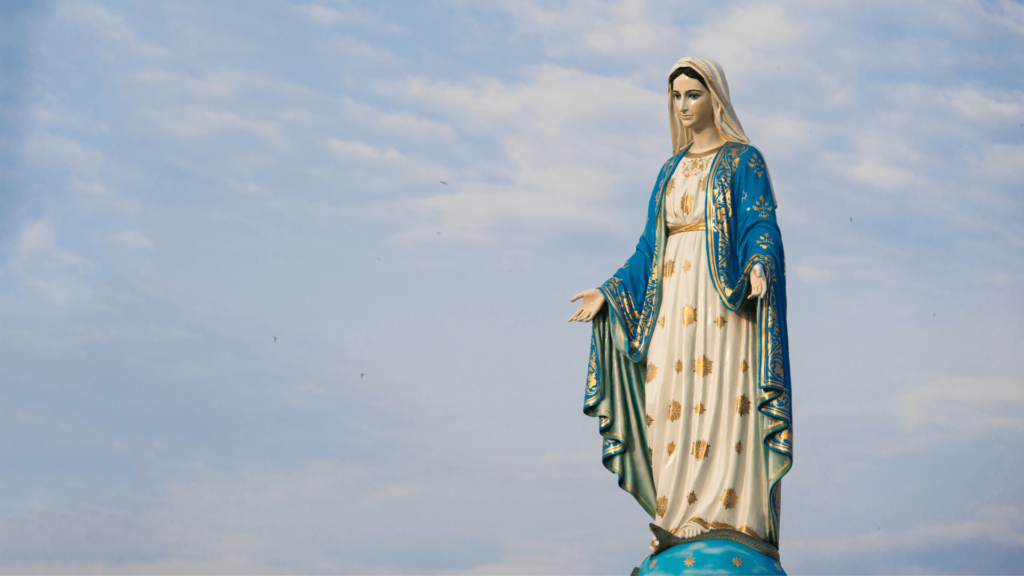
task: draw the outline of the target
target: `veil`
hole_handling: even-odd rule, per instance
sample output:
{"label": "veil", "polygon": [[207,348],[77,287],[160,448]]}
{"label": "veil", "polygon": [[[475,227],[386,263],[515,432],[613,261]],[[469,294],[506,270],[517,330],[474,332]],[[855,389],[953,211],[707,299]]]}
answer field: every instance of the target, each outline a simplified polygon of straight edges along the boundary
{"label": "veil", "polygon": [[[705,79],[712,98],[715,124],[723,139],[744,144],[750,143],[731,104],[728,84],[721,66],[718,62],[705,58],[686,57],[676,62],[670,70],[670,74],[677,69],[685,67],[693,68]],[[677,154],[693,141],[693,134],[691,130],[684,128],[672,98],[672,85],[668,84],[668,103],[673,154]]]}

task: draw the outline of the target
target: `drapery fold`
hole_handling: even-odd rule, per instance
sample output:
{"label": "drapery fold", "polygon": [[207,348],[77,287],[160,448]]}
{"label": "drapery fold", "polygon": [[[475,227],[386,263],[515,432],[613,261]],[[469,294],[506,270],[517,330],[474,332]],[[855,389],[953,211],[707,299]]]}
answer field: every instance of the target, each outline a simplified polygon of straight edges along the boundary
{"label": "drapery fold", "polygon": [[656,492],[646,446],[644,374],[641,365],[628,359],[615,345],[607,309],[602,309],[594,318],[590,361],[584,410],[585,414],[598,417],[600,430],[603,437],[602,460],[606,468],[618,475],[620,487],[633,495],[637,501],[653,518],[655,513]]}

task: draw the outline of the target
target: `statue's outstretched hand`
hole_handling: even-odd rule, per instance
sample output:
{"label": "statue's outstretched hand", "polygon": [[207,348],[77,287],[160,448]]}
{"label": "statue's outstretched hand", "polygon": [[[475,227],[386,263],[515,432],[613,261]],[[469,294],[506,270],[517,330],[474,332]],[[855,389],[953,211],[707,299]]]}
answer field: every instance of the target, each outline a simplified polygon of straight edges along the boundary
{"label": "statue's outstretched hand", "polygon": [[572,316],[567,321],[590,322],[605,303],[605,298],[600,290],[594,289],[588,289],[572,297],[569,302],[574,302],[582,298],[583,302],[577,312]]}
{"label": "statue's outstretched hand", "polygon": [[767,285],[762,267],[759,263],[754,265],[753,269],[751,270],[750,279],[751,290],[748,299],[759,298],[763,297],[767,291]]}

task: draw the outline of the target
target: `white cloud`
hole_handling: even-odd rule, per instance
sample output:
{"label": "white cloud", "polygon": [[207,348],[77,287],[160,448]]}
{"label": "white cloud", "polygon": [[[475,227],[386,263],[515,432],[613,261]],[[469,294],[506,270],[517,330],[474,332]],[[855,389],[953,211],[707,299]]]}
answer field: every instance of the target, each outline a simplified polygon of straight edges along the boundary
{"label": "white cloud", "polygon": [[111,131],[108,124],[96,121],[91,115],[69,109],[55,96],[47,93],[32,110],[32,117],[38,124],[59,127],[66,127],[101,134],[107,134]]}
{"label": "white cloud", "polygon": [[405,162],[404,156],[393,148],[382,149],[378,149],[361,142],[350,142],[332,138],[328,138],[327,145],[331,150],[344,157],[352,157],[370,160],[396,163]]}
{"label": "white cloud", "polygon": [[131,230],[126,230],[114,236],[114,240],[126,246],[133,248],[152,248],[153,244],[151,239],[140,232]]}
{"label": "white cloud", "polygon": [[350,64],[358,63],[364,65],[383,65],[396,66],[402,60],[389,51],[385,50],[352,36],[339,36],[330,42],[330,46],[339,56],[343,56]]}
{"label": "white cloud", "polygon": [[58,135],[42,132],[34,134],[28,145],[27,152],[38,159],[51,161],[61,164],[75,175],[81,178],[95,178],[104,164],[103,154],[74,140]]}
{"label": "white cloud", "polygon": [[616,2],[599,3],[572,0],[559,9],[553,9],[530,0],[522,1],[507,0],[501,4],[502,9],[516,19],[517,27],[522,34],[544,36],[549,53],[556,55],[571,53],[593,53],[618,56],[655,51],[663,47],[666,41],[678,36],[679,31],[662,23],[662,19],[652,15],[645,0],[628,0]]}
{"label": "white cloud", "polygon": [[623,144],[616,123],[631,123],[637,131],[659,125],[664,108],[663,97],[623,79],[605,77],[546,64],[532,71],[526,81],[512,84],[491,79],[479,79],[465,83],[451,83],[412,78],[400,85],[428,107],[443,113],[457,129],[472,136],[495,135],[507,159],[484,178],[467,178],[454,190],[415,202],[430,215],[411,218],[418,224],[430,223],[411,232],[415,236],[431,233],[439,222],[450,236],[477,241],[496,238],[496,227],[512,223],[543,229],[554,224],[573,222],[615,227],[620,220],[609,206],[610,197],[622,177],[613,167],[626,165],[635,170],[638,157],[649,164],[652,173],[670,153],[668,141],[646,133]]}
{"label": "white cloud", "polygon": [[923,183],[921,177],[913,170],[908,168],[915,161],[921,161],[922,154],[910,146],[904,139],[894,138],[891,134],[866,130],[860,133],[859,142],[859,152],[854,159],[837,157],[834,153],[826,156],[833,158],[837,171],[852,180],[880,188],[903,188]]}
{"label": "white cloud", "polygon": [[941,96],[947,101],[952,108],[967,118],[984,121],[1010,123],[1021,119],[1024,114],[1024,91],[1016,91],[993,94],[995,98],[973,89],[946,90]]}
{"label": "white cloud", "polygon": [[805,282],[816,282],[827,281],[833,279],[835,275],[834,271],[826,267],[804,264],[799,264],[794,266],[795,271],[800,279]]}
{"label": "white cloud", "polygon": [[84,277],[95,268],[94,264],[71,250],[63,249],[58,246],[55,227],[48,219],[29,221],[22,230],[15,247],[14,255],[9,262],[10,269],[20,285],[26,290],[40,296],[51,303],[63,307],[69,306],[83,301],[93,292]]}
{"label": "white cloud", "polygon": [[167,51],[156,45],[139,39],[134,29],[127,24],[124,16],[111,11],[96,3],[83,0],[65,0],[57,5],[55,15],[59,18],[74,22],[83,28],[88,29],[115,47],[120,54],[126,56],[151,58],[165,55]]}
{"label": "white cloud", "polygon": [[146,89],[147,102],[168,102],[176,104],[202,102],[236,103],[241,99],[254,95],[278,97],[291,103],[298,101],[328,101],[327,97],[304,85],[284,79],[258,73],[248,69],[232,67],[219,67],[194,75],[184,74],[158,68],[148,67],[129,73],[129,77]]}
{"label": "white cloud", "polygon": [[925,524],[903,532],[894,532],[879,529],[858,535],[830,540],[802,541],[787,542],[786,547],[791,553],[803,556],[838,556],[848,554],[864,554],[888,551],[909,551],[931,547],[981,541],[1020,545],[1024,545],[1024,515],[1017,507],[989,507],[977,510],[974,519],[948,524]]}
{"label": "white cloud", "polygon": [[967,433],[999,430],[1016,431],[1024,430],[1024,380],[983,380],[962,378],[938,382],[910,389],[899,395],[892,404],[894,414],[902,425],[911,428],[934,428],[952,435]]}
{"label": "white cloud", "polygon": [[27,149],[30,159],[58,168],[68,173],[67,183],[70,189],[84,194],[95,200],[121,210],[132,212],[138,210],[141,205],[136,199],[126,196],[110,186],[104,183],[106,163],[102,153],[75,140],[58,135],[44,132],[36,132],[29,142]]}
{"label": "white cloud", "polygon": [[[981,161],[976,163],[978,173],[986,173],[990,176],[997,176],[1002,179],[1010,181],[1014,180],[1019,182],[1024,173],[1024,145],[1016,144],[1010,144],[990,143],[981,150]],[[1008,204],[1006,208],[1011,208]],[[975,193],[975,197],[979,194]]]}
{"label": "white cloud", "polygon": [[1013,28],[1019,33],[1024,35],[1024,6],[1011,0],[999,0],[998,6],[1003,10],[1001,15],[1005,18],[999,19],[1002,23]]}
{"label": "white cloud", "polygon": [[330,8],[315,4],[306,4],[295,8],[303,13],[311,19],[322,24],[332,24],[344,21],[346,18],[342,13]]}
{"label": "white cloud", "polygon": [[707,55],[722,64],[729,79],[739,78],[759,68],[765,69],[775,68],[776,63],[784,61],[790,66],[799,61],[799,57],[794,61],[792,48],[803,45],[804,36],[812,26],[807,20],[794,18],[779,3],[764,2],[734,7],[724,18],[715,22],[689,26],[684,36],[689,37],[688,48],[692,54]]}
{"label": "white cloud", "polygon": [[139,110],[136,115],[146,121],[149,126],[153,126],[172,136],[185,140],[194,140],[212,137],[222,133],[241,133],[259,137],[266,142],[280,146],[286,146],[287,142],[282,132],[272,123],[262,119],[258,120],[244,117],[231,110],[211,108],[184,106],[186,107],[166,107],[158,110],[150,109]]}
{"label": "white cloud", "polygon": [[452,140],[456,138],[456,133],[450,124],[438,122],[406,113],[382,113],[374,109],[371,113],[377,117],[377,123],[383,128],[399,133],[411,133],[423,137],[429,137],[447,140]]}
{"label": "white cloud", "polygon": [[37,575],[136,575],[140,574],[163,575],[204,574],[244,575],[251,574],[292,574],[290,570],[278,568],[268,564],[257,563],[246,557],[236,556],[227,556],[216,559],[196,561],[182,560],[170,560],[149,562],[97,563],[32,563],[28,564],[12,563],[4,563],[5,571],[14,574]]}
{"label": "white cloud", "polygon": [[507,574],[524,575],[575,574],[602,573],[606,568],[594,559],[595,546],[582,544],[573,540],[571,534],[566,538],[554,538],[531,540],[520,540],[507,543],[507,551],[501,561],[477,566],[462,570],[453,570],[447,573],[461,575],[496,575]]}

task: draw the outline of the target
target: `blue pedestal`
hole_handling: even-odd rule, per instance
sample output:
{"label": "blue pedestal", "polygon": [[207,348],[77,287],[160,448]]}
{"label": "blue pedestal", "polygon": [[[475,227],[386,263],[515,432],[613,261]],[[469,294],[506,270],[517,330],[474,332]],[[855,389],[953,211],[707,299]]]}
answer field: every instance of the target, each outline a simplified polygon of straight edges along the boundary
{"label": "blue pedestal", "polygon": [[653,557],[649,558],[640,566],[639,575],[708,575],[755,574],[786,575],[780,563],[770,557],[744,545],[730,540],[709,539],[675,546]]}

